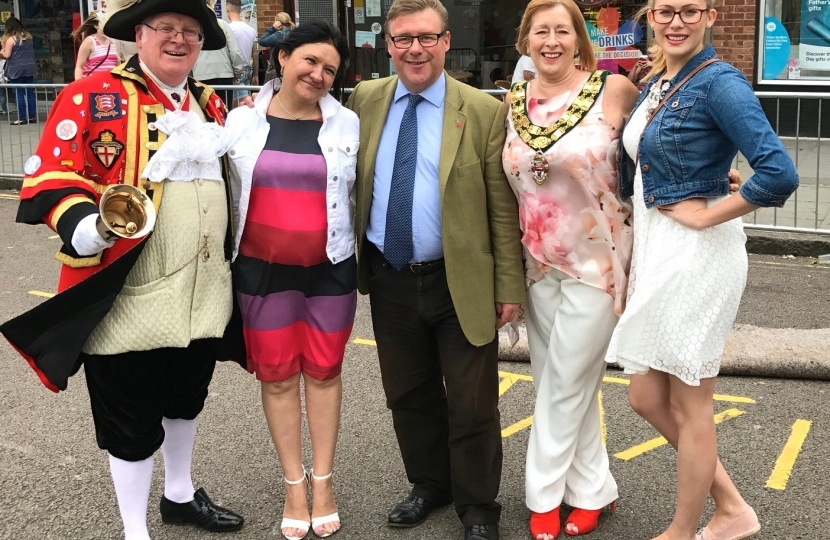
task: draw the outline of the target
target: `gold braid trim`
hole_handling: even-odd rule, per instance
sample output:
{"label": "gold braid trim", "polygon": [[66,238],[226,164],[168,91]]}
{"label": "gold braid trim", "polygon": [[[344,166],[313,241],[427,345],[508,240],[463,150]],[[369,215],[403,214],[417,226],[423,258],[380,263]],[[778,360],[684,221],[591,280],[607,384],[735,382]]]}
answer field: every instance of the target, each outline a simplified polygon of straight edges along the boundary
{"label": "gold braid trim", "polygon": [[603,87],[609,71],[595,70],[588,79],[579,94],[569,107],[554,124],[545,128],[535,125],[530,121],[527,110],[526,95],[528,82],[524,81],[514,84],[511,90],[511,99],[512,117],[515,129],[523,141],[534,150],[545,152],[551,147],[563,136],[576,126],[595,103],[596,99]]}

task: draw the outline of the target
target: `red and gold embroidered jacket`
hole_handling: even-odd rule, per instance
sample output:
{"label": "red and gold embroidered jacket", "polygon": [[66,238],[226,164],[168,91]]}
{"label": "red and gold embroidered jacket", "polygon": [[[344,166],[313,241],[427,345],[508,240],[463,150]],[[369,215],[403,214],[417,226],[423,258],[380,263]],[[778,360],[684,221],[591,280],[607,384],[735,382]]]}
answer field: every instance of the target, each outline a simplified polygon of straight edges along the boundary
{"label": "red and gold embroidered jacket", "polygon": [[[149,88],[136,55],[127,62],[108,73],[99,73],[72,83],[59,94],[51,110],[35,154],[26,163],[17,221],[32,224],[45,223],[60,235],[64,245],[56,256],[63,264],[58,289],[62,291],[80,282],[109,264],[137,245],[139,240],[118,240],[113,247],[94,257],[79,257],[72,247],[71,239],[78,221],[91,214],[97,214],[99,197],[110,185],[122,183],[138,187],[149,195],[158,211],[162,195],[162,185],[143,181],[139,177],[149,159],[165,140],[166,134],[155,129],[154,122],[165,110],[164,104],[152,94],[155,87]],[[190,79],[189,89],[209,120],[223,124],[226,111],[221,99],[210,88]]]}
{"label": "red and gold embroidered jacket", "polygon": [[[148,238],[136,240],[118,239],[114,246],[93,257],[80,257],[70,243],[77,225],[86,215],[97,214],[100,196],[110,185],[122,183],[137,187],[148,195],[158,212],[163,192],[163,184],[144,181],[139,177],[150,158],[166,139],[166,135],[155,128],[154,121],[165,112],[166,97],[142,71],[135,56],[109,73],[99,73],[69,84],[58,96],[50,112],[35,154],[25,163],[17,222],[33,224],[45,223],[59,234],[63,244],[56,257],[62,264],[57,295],[29,311],[1,325],[0,331],[30,364],[47,387],[54,391],[66,388],[68,378],[80,368],[79,356],[88,336],[110,309]],[[188,88],[195,100],[189,107],[200,106],[208,120],[223,124],[226,114],[225,106],[212,89],[188,78]],[[232,252],[232,219],[228,219],[225,243],[225,257],[230,260]],[[227,194],[229,217],[233,197]],[[227,164],[223,158],[223,170],[227,172]]]}

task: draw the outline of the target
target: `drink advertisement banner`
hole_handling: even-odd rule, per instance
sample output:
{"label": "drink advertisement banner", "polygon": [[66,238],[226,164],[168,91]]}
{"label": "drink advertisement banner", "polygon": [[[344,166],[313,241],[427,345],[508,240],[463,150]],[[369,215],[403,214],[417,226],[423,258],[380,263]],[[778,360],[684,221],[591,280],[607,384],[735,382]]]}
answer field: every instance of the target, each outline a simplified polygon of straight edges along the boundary
{"label": "drink advertisement banner", "polygon": [[586,13],[586,26],[593,45],[594,53],[598,62],[598,69],[605,69],[617,74],[620,67],[628,71],[633,68],[641,54],[638,46],[644,38],[642,26],[633,20],[621,20],[620,9],[613,7],[605,7],[598,10],[595,18]]}
{"label": "drink advertisement banner", "polygon": [[830,0],[801,0],[801,19],[799,45],[799,54],[800,68],[808,70],[825,70],[830,69]]}

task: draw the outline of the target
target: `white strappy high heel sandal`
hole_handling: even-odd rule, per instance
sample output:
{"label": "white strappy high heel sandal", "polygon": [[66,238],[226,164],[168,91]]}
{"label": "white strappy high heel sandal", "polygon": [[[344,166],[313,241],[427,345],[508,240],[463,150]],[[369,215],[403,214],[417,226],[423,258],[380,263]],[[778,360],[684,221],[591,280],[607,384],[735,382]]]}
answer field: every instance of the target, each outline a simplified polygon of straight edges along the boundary
{"label": "white strappy high heel sandal", "polygon": [[[313,533],[321,538],[326,538],[339,531],[341,525],[338,512],[333,512],[335,513],[320,517],[312,517],[311,522],[311,529],[315,532]],[[318,527],[332,523],[337,523],[337,529],[328,533],[318,534],[317,531]],[[313,468],[310,474],[310,478],[314,481],[324,481],[332,477],[333,471],[326,475],[322,476],[317,476],[313,474]]]}
{"label": "white strappy high heel sandal", "polygon": [[[282,517],[283,518],[280,525],[280,531],[283,537],[287,540],[303,540],[308,534],[311,523],[308,521]],[[294,481],[288,480],[284,475],[284,482],[289,485],[298,485],[304,482],[308,483],[308,473],[303,466],[303,476],[301,479]],[[284,533],[283,531],[288,528],[292,528],[303,532],[301,536],[290,536]]]}

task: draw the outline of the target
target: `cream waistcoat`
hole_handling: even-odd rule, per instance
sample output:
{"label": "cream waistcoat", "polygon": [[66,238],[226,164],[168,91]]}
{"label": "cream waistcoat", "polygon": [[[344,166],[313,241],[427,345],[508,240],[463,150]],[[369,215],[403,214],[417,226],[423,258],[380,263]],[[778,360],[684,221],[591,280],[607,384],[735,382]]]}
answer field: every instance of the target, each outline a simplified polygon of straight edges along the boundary
{"label": "cream waistcoat", "polygon": [[[229,264],[224,258],[224,237],[227,225],[227,205],[224,184],[214,181],[197,180],[192,182],[164,182],[164,192],[154,232],[128,276],[124,287],[116,299],[111,310],[91,334],[84,348],[86,354],[107,355],[169,347],[185,347],[194,339],[221,337],[230,318],[232,307],[232,290]],[[196,105],[193,111],[205,118]]]}

